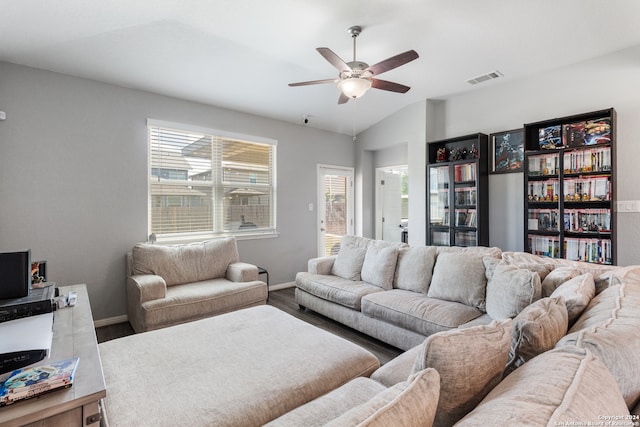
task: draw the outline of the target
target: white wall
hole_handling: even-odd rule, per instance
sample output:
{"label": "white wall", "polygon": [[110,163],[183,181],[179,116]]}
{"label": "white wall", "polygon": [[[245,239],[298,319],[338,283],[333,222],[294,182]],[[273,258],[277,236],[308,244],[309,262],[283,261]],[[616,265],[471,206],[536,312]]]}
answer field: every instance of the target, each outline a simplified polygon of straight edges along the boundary
{"label": "white wall", "polygon": [[[488,134],[520,127],[525,123],[582,113],[613,107],[617,112],[617,171],[616,192],[618,200],[640,200],[640,142],[640,59],[640,47],[636,47],[561,69],[517,80],[508,81],[508,70],[503,70],[507,76],[503,82],[494,81],[469,93],[452,96],[437,102],[427,101],[427,141],[479,132]],[[523,175],[517,174],[491,175],[490,180],[490,243],[505,250],[520,250],[524,249],[523,224]],[[620,265],[640,264],[640,213],[622,213],[617,215],[617,260]],[[424,118],[415,116],[411,122],[409,111],[401,111],[407,120],[400,127],[396,116],[389,117],[358,137],[364,148],[370,143],[378,150],[384,147],[380,140],[390,144],[394,140],[387,135],[424,132]],[[409,144],[410,176],[415,177],[425,170],[425,156],[412,155],[418,151],[417,143]],[[425,219],[426,208],[424,203],[410,210],[410,230],[417,226],[415,218]],[[361,202],[366,205],[370,202],[366,198]],[[410,184],[412,194],[416,187]]]}
{"label": "white wall", "polygon": [[354,167],[354,147],[350,137],[209,106],[41,70],[0,62],[0,110],[7,112],[7,120],[0,122],[0,252],[31,248],[33,260],[47,260],[48,277],[59,284],[86,283],[95,320],[125,315],[125,254],[135,243],[145,240],[147,235],[147,150],[146,119],[152,118],[271,138],[278,140],[278,169],[277,216],[279,237],[259,240],[247,240],[238,242],[241,259],[269,269],[271,284],[293,281],[296,272],[306,270],[307,259],[316,256],[316,212],[309,212],[308,205],[316,200],[316,165],[320,163]]}

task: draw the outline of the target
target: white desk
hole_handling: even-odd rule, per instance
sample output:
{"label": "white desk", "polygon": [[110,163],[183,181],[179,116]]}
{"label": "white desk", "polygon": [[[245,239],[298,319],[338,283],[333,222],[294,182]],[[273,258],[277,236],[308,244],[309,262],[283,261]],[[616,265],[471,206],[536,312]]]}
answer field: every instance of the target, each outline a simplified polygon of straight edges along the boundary
{"label": "white desk", "polygon": [[[54,315],[52,347],[49,360],[61,360],[76,356],[80,358],[73,386],[67,389],[55,391],[36,398],[16,403],[0,409],[0,426],[9,427],[35,424],[40,427],[51,426],[100,426],[99,401],[107,395],[90,305],[85,284],[60,287],[60,294],[66,294],[70,291],[76,291],[78,297],[77,306],[57,310]],[[46,359],[38,363],[44,363]]]}

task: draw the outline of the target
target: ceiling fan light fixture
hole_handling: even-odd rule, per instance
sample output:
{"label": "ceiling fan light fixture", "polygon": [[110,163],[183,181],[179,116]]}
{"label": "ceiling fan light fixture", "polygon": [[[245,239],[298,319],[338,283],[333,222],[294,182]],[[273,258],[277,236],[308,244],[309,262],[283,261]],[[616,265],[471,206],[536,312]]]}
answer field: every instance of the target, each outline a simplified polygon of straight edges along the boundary
{"label": "ceiling fan light fixture", "polygon": [[356,77],[351,77],[342,80],[338,83],[338,87],[341,92],[346,96],[350,98],[358,98],[365,94],[372,86],[372,81],[368,79],[364,78]]}

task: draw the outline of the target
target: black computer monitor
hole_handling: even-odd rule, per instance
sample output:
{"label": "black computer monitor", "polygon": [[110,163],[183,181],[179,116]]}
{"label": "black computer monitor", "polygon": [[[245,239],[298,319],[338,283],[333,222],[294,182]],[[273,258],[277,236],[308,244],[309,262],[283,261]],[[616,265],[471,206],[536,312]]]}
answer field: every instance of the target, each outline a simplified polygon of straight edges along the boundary
{"label": "black computer monitor", "polygon": [[31,250],[5,253],[0,253],[0,299],[22,298],[28,295],[31,282]]}

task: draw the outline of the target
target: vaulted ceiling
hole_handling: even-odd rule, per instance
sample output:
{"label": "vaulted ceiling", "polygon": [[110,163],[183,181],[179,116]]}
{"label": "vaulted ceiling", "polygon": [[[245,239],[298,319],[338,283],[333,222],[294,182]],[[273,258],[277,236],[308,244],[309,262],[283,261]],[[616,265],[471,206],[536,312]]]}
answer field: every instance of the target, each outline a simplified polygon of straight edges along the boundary
{"label": "vaulted ceiling", "polygon": [[[125,0],[94,1],[78,0],[0,0],[0,60],[158,93],[300,124],[308,116],[310,126],[346,134],[359,132],[405,106],[426,99],[438,99],[569,65],[640,44],[640,1],[636,0],[309,0]],[[372,64],[412,48],[421,56],[417,60],[384,74],[382,78],[410,86],[410,92],[399,94],[373,89],[355,102],[337,105],[338,91],[333,84],[291,88],[287,83],[337,77],[337,72],[314,48],[327,46],[346,61],[352,60],[352,41],[346,29],[354,25],[364,27],[358,41],[357,59]],[[498,70],[505,76],[472,87],[466,80]]]}

